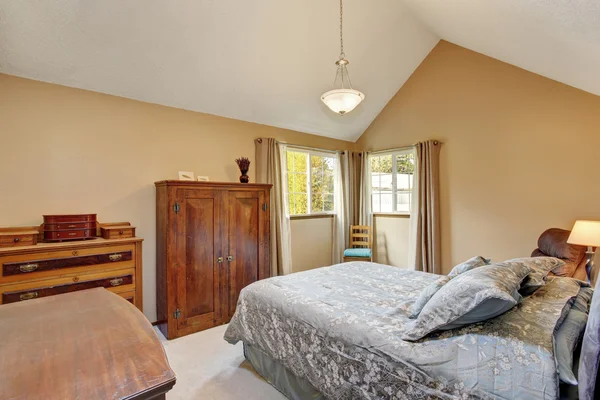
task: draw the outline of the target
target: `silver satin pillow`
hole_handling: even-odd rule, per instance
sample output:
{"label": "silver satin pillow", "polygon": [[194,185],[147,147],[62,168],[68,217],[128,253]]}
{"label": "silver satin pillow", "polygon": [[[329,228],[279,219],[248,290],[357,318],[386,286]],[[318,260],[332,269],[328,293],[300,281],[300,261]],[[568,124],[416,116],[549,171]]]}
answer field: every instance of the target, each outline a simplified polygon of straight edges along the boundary
{"label": "silver satin pillow", "polygon": [[424,289],[422,290],[414,304],[413,304],[409,318],[413,319],[417,318],[419,314],[424,307],[430,299],[434,296],[436,292],[448,282],[453,278],[449,276],[442,276],[433,282]]}
{"label": "silver satin pillow", "polygon": [[459,327],[457,323],[463,316],[464,325],[490,319],[503,313],[516,305],[521,299],[518,290],[523,280],[531,271],[530,267],[522,263],[513,263],[506,266],[494,264],[476,268],[458,275],[442,286],[426,304],[416,320],[410,323],[406,332],[402,335],[402,339],[412,341],[421,339],[430,333],[437,330],[451,329]]}
{"label": "silver satin pillow", "polygon": [[487,259],[481,256],[477,256],[455,266],[447,276],[453,277],[470,270],[490,264],[491,259]]}
{"label": "silver satin pillow", "polygon": [[507,260],[497,264],[497,265],[508,266],[515,264],[522,264],[528,266],[531,270],[531,272],[522,283],[519,291],[521,295],[526,296],[533,294],[538,289],[546,284],[546,279],[549,273],[556,268],[561,267],[566,263],[562,260],[554,257],[526,257]]}

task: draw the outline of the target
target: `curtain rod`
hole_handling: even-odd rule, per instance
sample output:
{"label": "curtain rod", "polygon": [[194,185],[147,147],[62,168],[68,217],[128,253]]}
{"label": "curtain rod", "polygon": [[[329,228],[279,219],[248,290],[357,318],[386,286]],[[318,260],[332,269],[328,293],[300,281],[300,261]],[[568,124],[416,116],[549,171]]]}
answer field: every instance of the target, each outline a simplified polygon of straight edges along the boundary
{"label": "curtain rod", "polygon": [[[393,152],[406,150],[413,149],[417,146],[417,144],[413,144],[413,145],[395,148],[380,150],[369,152],[369,154],[376,154]],[[443,143],[437,140],[433,140],[433,144],[437,146],[438,144],[442,144]]]}
{"label": "curtain rod", "polygon": [[375,154],[386,153],[400,151],[412,149],[414,149],[416,145],[412,145],[408,146],[381,150],[370,152],[368,153],[372,155]]}
{"label": "curtain rod", "polygon": [[329,150],[318,148],[311,147],[307,146],[296,145],[285,142],[280,142],[278,141],[277,143],[285,144],[289,147],[297,149],[310,150],[325,153],[336,154],[338,150]]}

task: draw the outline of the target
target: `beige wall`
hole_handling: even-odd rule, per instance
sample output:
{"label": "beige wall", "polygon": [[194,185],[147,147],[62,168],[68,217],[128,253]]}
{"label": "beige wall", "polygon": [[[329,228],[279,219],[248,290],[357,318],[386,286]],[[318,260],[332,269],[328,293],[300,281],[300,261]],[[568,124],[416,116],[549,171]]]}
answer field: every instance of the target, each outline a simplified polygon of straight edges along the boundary
{"label": "beige wall", "polygon": [[292,245],[292,272],[299,272],[333,264],[332,263],[333,218],[315,218],[313,219],[292,219],[291,223]]}
{"label": "beige wall", "polygon": [[405,268],[408,268],[410,220],[409,216],[397,216],[389,217],[381,215],[375,215],[373,219],[373,258],[374,262]]}
{"label": "beige wall", "polygon": [[[178,170],[194,171],[198,175],[208,175],[213,181],[237,181],[239,174],[233,158],[244,156],[254,159],[254,138],[259,137],[273,137],[292,143],[330,149],[352,148],[351,143],[250,123],[150,104],[107,95],[28,80],[0,74],[0,226],[40,225],[42,214],[81,213],[97,213],[101,221],[129,221],[138,228],[137,235],[144,238],[144,295],[145,313],[151,321],[155,318],[155,180],[176,179]],[[299,233],[294,239],[302,247],[305,240]],[[249,175],[254,178],[253,167]]]}
{"label": "beige wall", "polygon": [[359,148],[371,150],[409,145],[422,140],[437,138],[444,142],[441,153],[441,217],[443,270],[447,273],[454,264],[478,254],[497,260],[528,255],[535,248],[538,235],[548,227],[570,228],[575,219],[600,219],[600,186],[597,181],[600,168],[600,97],[587,93],[445,42],[441,41],[375,120],[358,142]]}

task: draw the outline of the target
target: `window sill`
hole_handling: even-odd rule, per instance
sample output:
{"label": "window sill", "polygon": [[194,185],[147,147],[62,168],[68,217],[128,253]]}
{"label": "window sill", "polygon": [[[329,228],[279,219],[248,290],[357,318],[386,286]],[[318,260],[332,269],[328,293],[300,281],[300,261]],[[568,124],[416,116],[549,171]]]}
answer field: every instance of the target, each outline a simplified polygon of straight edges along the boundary
{"label": "window sill", "polygon": [[373,213],[373,217],[394,218],[410,218],[410,214],[408,213]]}
{"label": "window sill", "polygon": [[292,215],[290,216],[290,220],[297,220],[314,219],[333,218],[335,214],[328,214],[322,213],[324,214],[312,214]]}

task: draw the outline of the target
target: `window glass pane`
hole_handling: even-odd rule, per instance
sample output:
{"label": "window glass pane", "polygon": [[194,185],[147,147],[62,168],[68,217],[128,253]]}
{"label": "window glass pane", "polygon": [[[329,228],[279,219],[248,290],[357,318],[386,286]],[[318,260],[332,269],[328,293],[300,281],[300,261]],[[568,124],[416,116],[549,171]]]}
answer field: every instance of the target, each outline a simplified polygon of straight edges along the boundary
{"label": "window glass pane", "polygon": [[333,173],[327,173],[326,171],[324,178],[324,192],[327,193],[333,194],[334,192],[334,178]]}
{"label": "window glass pane", "polygon": [[391,190],[389,191],[382,191],[380,194],[381,201],[380,212],[393,212],[393,199],[392,192]]}
{"label": "window glass pane", "polygon": [[409,191],[399,191],[397,194],[397,207],[396,211],[409,213],[410,212],[410,208],[411,192]]}
{"label": "window glass pane", "polygon": [[307,177],[306,173],[294,173],[296,174],[292,174],[293,178],[293,188],[288,192],[293,193],[308,193],[307,182]]}
{"label": "window glass pane", "polygon": [[382,173],[386,173],[391,174],[392,172],[392,155],[384,155],[380,156],[371,158],[371,168],[372,172]]}
{"label": "window glass pane", "polygon": [[308,214],[308,209],[307,194],[289,194],[290,202],[290,214],[294,215],[299,214]]}
{"label": "window glass pane", "polygon": [[286,155],[287,161],[287,168],[288,172],[287,176],[288,182],[288,192],[290,211],[291,215],[308,213],[308,205],[307,170],[308,154],[304,152],[288,151]]}
{"label": "window glass pane", "polygon": [[314,213],[318,213],[323,212],[323,194],[321,193],[314,193],[313,191],[311,198],[312,201],[311,206],[311,212]]}
{"label": "window glass pane", "polygon": [[324,196],[323,211],[327,212],[331,212],[334,211],[334,195],[332,194],[326,194]]}
{"label": "window glass pane", "polygon": [[380,193],[378,192],[374,193],[372,193],[372,212],[378,213],[376,212],[381,212],[380,199]]}

